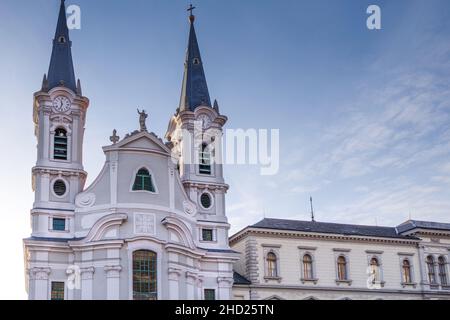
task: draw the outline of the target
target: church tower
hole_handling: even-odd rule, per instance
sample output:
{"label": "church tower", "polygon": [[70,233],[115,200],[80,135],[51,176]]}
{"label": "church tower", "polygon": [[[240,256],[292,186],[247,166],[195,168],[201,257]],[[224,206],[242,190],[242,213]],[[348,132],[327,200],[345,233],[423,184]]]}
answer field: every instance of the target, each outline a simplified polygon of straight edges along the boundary
{"label": "church tower", "polygon": [[191,12],[189,18],[190,28],[188,44],[184,66],[184,74],[179,107],[170,122],[166,137],[173,154],[178,162],[179,173],[184,187],[191,200],[197,204],[197,219],[204,224],[200,231],[200,240],[211,239],[215,241],[201,243],[208,248],[223,248],[228,247],[228,224],[225,212],[225,194],[229,186],[224,182],[221,157],[221,148],[223,127],[227,121],[227,117],[220,114],[217,101],[211,102],[204,70],[204,64],[201,56],[194,25],[195,17],[192,13],[193,7],[187,10]]}
{"label": "church tower", "polygon": [[61,0],[59,13],[48,74],[44,76],[41,89],[34,94],[33,117],[37,142],[37,162],[32,171],[33,190],[35,194],[35,201],[31,211],[32,227],[32,236],[36,238],[74,238],[74,220],[75,198],[83,189],[87,175],[83,168],[82,150],[86,113],[90,101],[82,95],[80,80],[76,81],[71,50],[72,43],[69,37],[64,0]]}

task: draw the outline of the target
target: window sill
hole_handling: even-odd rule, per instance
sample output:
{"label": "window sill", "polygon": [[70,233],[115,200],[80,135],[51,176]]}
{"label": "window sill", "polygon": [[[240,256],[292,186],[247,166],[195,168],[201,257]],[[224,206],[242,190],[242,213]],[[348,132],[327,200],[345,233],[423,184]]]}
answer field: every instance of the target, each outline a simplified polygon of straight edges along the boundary
{"label": "window sill", "polygon": [[49,229],[49,232],[53,233],[66,234],[70,233],[70,231],[68,230],[59,230]]}
{"label": "window sill", "polygon": [[338,286],[342,284],[347,284],[349,286],[353,285],[352,284],[352,280],[340,280],[336,279],[335,281]]}
{"label": "window sill", "polygon": [[316,285],[319,279],[315,278],[316,279],[307,279],[301,278],[300,280],[303,284],[306,283],[314,283],[312,284]]}
{"label": "window sill", "polygon": [[402,282],[401,284],[403,288],[407,287],[411,287],[415,288],[417,287],[417,283],[406,283]]}
{"label": "window sill", "polygon": [[443,290],[450,291],[450,285],[442,285],[441,289]]}
{"label": "window sill", "polygon": [[281,277],[273,277],[265,276],[264,278],[265,282],[272,281],[278,281],[280,283],[282,279]]}

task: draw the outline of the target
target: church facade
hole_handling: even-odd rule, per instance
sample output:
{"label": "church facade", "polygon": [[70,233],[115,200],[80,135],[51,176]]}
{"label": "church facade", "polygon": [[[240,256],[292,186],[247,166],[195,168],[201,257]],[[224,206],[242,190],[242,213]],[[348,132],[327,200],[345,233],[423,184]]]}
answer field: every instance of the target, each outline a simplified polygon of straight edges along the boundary
{"label": "church facade", "polygon": [[66,18],[65,2],[61,3],[48,74],[44,76],[41,89],[34,94],[33,118],[37,140],[37,162],[31,173],[35,198],[31,213],[32,235],[24,241],[26,285],[29,298],[38,300],[119,299],[151,300],[158,299],[231,299],[233,279],[233,264],[238,258],[238,254],[230,249],[228,241],[229,226],[225,211],[225,196],[228,186],[223,179],[222,166],[214,160],[220,147],[220,137],[227,118],[220,113],[217,101],[211,103],[194,25],[195,17],[190,15],[190,30],[180,104],[174,115],[170,120],[165,142],[147,130],[146,122],[147,114],[139,110],[140,128],[120,139],[114,129],[110,145],[104,147],[105,161],[103,168],[91,185],[85,186],[87,174],[83,168],[83,142],[89,99],[83,95],[80,80],[76,81]]}

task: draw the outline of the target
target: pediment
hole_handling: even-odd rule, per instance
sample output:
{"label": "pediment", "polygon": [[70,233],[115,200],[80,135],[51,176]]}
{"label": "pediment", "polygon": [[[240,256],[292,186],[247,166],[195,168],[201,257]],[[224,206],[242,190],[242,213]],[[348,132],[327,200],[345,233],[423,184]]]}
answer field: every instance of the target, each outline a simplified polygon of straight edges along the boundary
{"label": "pediment", "polygon": [[105,151],[125,149],[133,149],[153,151],[169,154],[170,151],[161,139],[157,137],[154,133],[144,132],[136,132],[128,135],[122,140],[116,144],[109,146],[104,148]]}

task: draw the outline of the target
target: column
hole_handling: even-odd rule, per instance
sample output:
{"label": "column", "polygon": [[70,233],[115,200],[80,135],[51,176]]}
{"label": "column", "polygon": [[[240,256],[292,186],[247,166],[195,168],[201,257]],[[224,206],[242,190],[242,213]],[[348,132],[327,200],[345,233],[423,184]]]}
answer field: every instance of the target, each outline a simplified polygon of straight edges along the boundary
{"label": "column", "polygon": [[169,284],[169,299],[172,300],[177,300],[180,298],[179,289],[179,279],[181,275],[181,270],[176,268],[169,268],[168,272]]}
{"label": "column", "polygon": [[51,272],[51,269],[47,267],[35,267],[29,270],[30,281],[34,281],[34,295],[32,299],[37,300],[49,300],[50,297],[48,296],[49,290],[49,276]]}
{"label": "column", "polygon": [[231,291],[233,283],[233,278],[227,277],[218,277],[218,292],[217,299],[220,300],[231,300]]}
{"label": "column", "polygon": [[123,268],[119,265],[114,265],[116,266],[105,266],[104,269],[106,273],[107,283],[107,295],[106,299],[109,300],[119,300],[120,296],[120,272]]}
{"label": "column", "polygon": [[93,300],[93,276],[95,271],[95,267],[88,267],[86,268],[82,268],[81,271],[81,299],[84,300]]}
{"label": "column", "polygon": [[197,300],[198,300],[202,299],[203,293],[203,276],[198,276],[196,284],[197,284]]}
{"label": "column", "polygon": [[197,275],[195,273],[187,271],[186,274],[186,278],[187,294],[186,299],[189,300],[194,300],[195,298],[195,284],[197,279]]}

